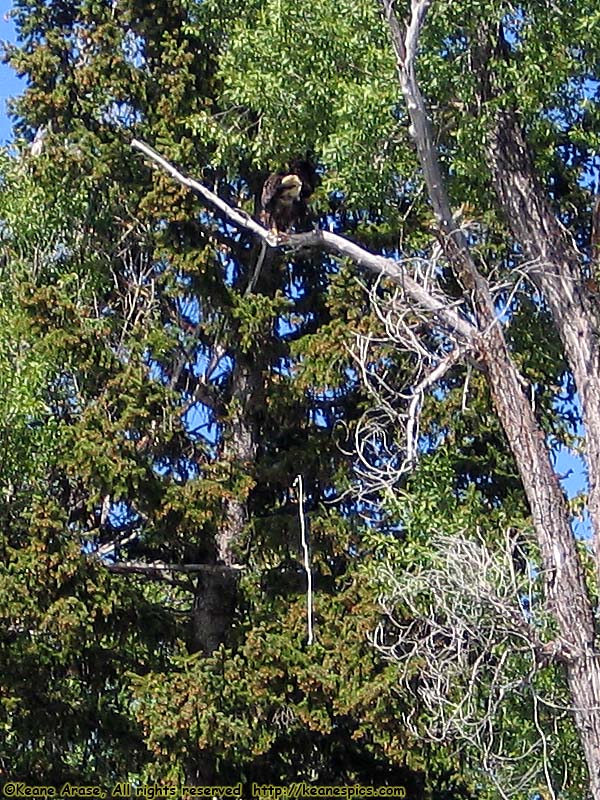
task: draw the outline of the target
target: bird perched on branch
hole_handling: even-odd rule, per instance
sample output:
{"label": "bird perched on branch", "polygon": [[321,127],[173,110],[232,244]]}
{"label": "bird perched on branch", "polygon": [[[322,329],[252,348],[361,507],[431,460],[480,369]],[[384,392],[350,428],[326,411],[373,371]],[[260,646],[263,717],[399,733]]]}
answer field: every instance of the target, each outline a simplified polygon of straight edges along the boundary
{"label": "bird perched on branch", "polygon": [[[263,186],[260,203],[261,207],[260,220],[265,226],[269,227],[274,237],[278,239],[280,235],[293,229],[297,231],[308,230],[312,221],[307,202],[319,182],[315,166],[308,158],[298,158],[289,163],[289,169],[270,174]],[[246,288],[245,295],[247,296],[253,292],[262,270],[267,254],[267,244],[263,241],[255,268]]]}
{"label": "bird perched on branch", "polygon": [[304,227],[310,222],[310,218],[307,201],[312,194],[318,182],[316,171],[314,165],[306,159],[295,159],[290,165],[288,170],[284,170],[271,174],[267,179],[264,184],[261,196],[261,221],[276,235],[280,233]]}

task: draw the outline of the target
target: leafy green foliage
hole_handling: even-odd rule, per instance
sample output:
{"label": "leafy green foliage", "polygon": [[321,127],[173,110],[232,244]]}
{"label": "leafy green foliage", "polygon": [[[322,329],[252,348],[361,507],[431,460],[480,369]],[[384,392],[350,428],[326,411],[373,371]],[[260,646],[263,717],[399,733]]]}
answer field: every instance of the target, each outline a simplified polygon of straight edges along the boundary
{"label": "leafy green foliage", "polygon": [[[482,524],[491,541],[498,526],[527,526],[523,496],[480,375],[472,375],[464,405],[464,373],[455,371],[423,410],[423,465],[387,504],[395,525],[384,537],[360,526],[359,507],[346,492],[352,479],[348,452],[358,417],[368,405],[347,349],[356,332],[381,332],[351,268],[317,254],[276,257],[265,264],[255,292],[245,294],[260,249],[164,176],[153,172],[128,147],[131,136],[143,138],[228,200],[253,214],[267,170],[309,152],[324,176],[313,202],[316,218],[382,252],[428,255],[432,222],[399,96],[388,34],[376,3],[203,0],[122,2],[18,0],[13,8],[21,39],[7,57],[30,85],[14,106],[22,157],[2,164],[0,350],[3,461],[1,614],[6,623],[1,757],[23,779],[102,781],[127,778],[188,781],[288,780],[304,774],[319,782],[404,783],[419,797],[485,797],[480,781],[464,779],[466,755],[416,743],[401,724],[402,715],[418,709],[396,691],[394,669],[375,657],[367,637],[377,624],[376,585],[365,582],[387,556],[403,568],[429,557],[428,536],[439,526],[456,533]],[[520,263],[489,193],[482,144],[493,107],[477,109],[468,45],[506,14],[498,3],[444,2],[434,7],[418,67],[436,125],[453,203],[464,204],[465,224],[484,269],[508,276],[511,346],[537,391],[541,419],[559,440],[573,436],[573,423],[557,419],[552,404],[565,370],[552,337],[536,333],[546,321],[539,305],[512,293],[511,272]],[[515,60],[494,62],[504,104],[518,107],[529,129],[545,184],[564,187],[553,199],[577,224],[577,240],[586,241],[589,197],[581,187],[597,138],[596,104],[585,82],[594,59],[596,16],[561,3],[548,35],[544,5],[529,3],[509,20]],[[112,574],[121,563],[213,566],[225,532],[234,531],[230,555],[244,567],[222,647],[204,654],[198,614],[209,580],[203,573]],[[306,647],[297,499],[291,487],[298,473],[305,479],[316,585],[317,644]],[[411,357],[383,345],[377,356],[396,376],[410,375]],[[24,145],[43,124],[48,131],[41,157],[32,158]],[[577,36],[587,44],[585,58],[577,56]],[[508,713],[531,723],[515,704]],[[57,740],[55,717],[66,720]]]}

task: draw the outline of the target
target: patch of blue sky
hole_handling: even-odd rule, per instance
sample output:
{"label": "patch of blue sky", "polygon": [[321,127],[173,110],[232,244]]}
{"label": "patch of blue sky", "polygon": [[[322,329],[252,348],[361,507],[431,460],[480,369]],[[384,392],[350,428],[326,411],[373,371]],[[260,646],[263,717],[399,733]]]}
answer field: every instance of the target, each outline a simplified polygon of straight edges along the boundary
{"label": "patch of blue sky", "polygon": [[210,448],[209,453],[215,454],[215,449],[218,445],[220,433],[220,425],[216,422],[212,410],[202,402],[198,401],[190,406],[186,411],[182,417],[182,423],[189,437],[193,440],[201,440]]}
{"label": "patch of blue sky", "polygon": [[592,542],[593,535],[593,531],[588,511],[585,508],[581,513],[571,519],[571,526],[574,536],[579,540],[583,542],[590,543]]}
{"label": "patch of blue sky", "polygon": [[[560,129],[566,131],[581,122],[587,106],[597,95],[599,82],[583,76],[578,76],[567,81],[561,89],[562,98],[558,107],[546,109],[542,115],[550,121]],[[571,165],[568,158],[567,163]]]}
{"label": "patch of blue sky", "polygon": [[144,359],[149,369],[149,377],[153,380],[163,385],[167,385],[170,379],[169,376],[162,366],[157,360],[153,359],[149,353],[147,353],[145,359]]}
{"label": "patch of blue sky", "polygon": [[235,223],[226,220],[222,220],[220,226],[222,230],[224,235],[231,241],[236,242],[240,242],[244,238],[245,234]]}
{"label": "patch of blue sky", "polygon": [[562,486],[569,498],[572,498],[588,490],[588,480],[586,464],[582,456],[562,445],[555,450],[553,459],[556,471]]}
{"label": "patch of blue sky", "polygon": [[161,477],[169,478],[173,482],[182,485],[200,476],[200,470],[197,464],[188,458],[180,457],[171,458],[164,456],[156,459],[152,466],[154,472]]}
{"label": "patch of blue sky", "polygon": [[199,354],[197,363],[194,369],[194,373],[198,376],[206,376],[206,379],[218,384],[228,379],[232,372],[234,367],[234,361],[232,357],[226,354],[217,359],[214,364],[210,365],[213,360],[212,353],[209,360],[204,354]]}
{"label": "patch of blue sky", "polygon": [[[98,552],[101,558],[106,561],[117,562],[122,556],[122,550],[127,547],[127,543],[138,537],[142,530],[136,530],[142,523],[142,516],[133,509],[130,503],[126,501],[110,502],[107,517],[107,523],[114,533],[115,538],[114,542],[101,543],[99,538],[94,537],[90,539],[87,535],[82,544],[82,551],[87,554]],[[122,539],[126,540],[124,544],[119,544]],[[129,535],[122,536],[128,531]]]}
{"label": "patch of blue sky", "polygon": [[228,253],[221,251],[219,253],[219,257],[224,269],[224,281],[227,286],[231,288],[234,287],[239,270],[239,264],[237,260],[229,255]]}
{"label": "patch of blue sky", "polygon": [[201,301],[199,297],[193,294],[189,294],[185,293],[176,298],[175,303],[178,314],[193,324],[197,324],[200,322],[201,314]]}
{"label": "patch of blue sky", "polygon": [[517,44],[520,36],[521,30],[526,20],[524,9],[517,5],[511,7],[502,18],[502,24],[505,38],[512,45]]}
{"label": "patch of blue sky", "polygon": [[310,313],[301,316],[297,312],[293,311],[288,314],[279,316],[276,321],[275,327],[276,335],[284,339],[298,333],[307,322],[314,318],[314,314]]}
{"label": "patch of blue sky", "polygon": [[107,518],[110,525],[114,529],[119,530],[128,525],[130,525],[141,519],[140,515],[132,509],[131,505],[126,501],[118,501],[110,504]]}
{"label": "patch of blue sky", "polygon": [[[548,442],[552,456],[554,467],[569,500],[588,491],[587,467],[582,453],[576,449],[549,437]],[[582,421],[581,405],[577,394],[573,392],[572,376],[568,373],[563,376],[561,387],[561,392],[556,395],[553,402],[554,409],[568,425],[572,435],[580,441],[584,441],[585,433]]]}
{"label": "patch of blue sky", "polygon": [[127,62],[132,66],[139,69],[143,68],[146,63],[144,53],[144,41],[142,37],[137,35],[133,30],[128,30],[125,35],[121,46],[123,54]]}
{"label": "patch of blue sky", "polygon": [[294,300],[300,299],[306,292],[306,281],[300,276],[295,276],[293,272],[292,265],[288,263],[288,284],[286,288],[286,292],[287,296]]}
{"label": "patch of blue sky", "polygon": [[[12,138],[12,126],[7,111],[7,102],[12,98],[21,94],[26,84],[24,79],[17,77],[16,73],[6,64],[0,63],[0,146],[8,143]],[[14,43],[16,39],[16,31],[10,15],[12,4],[9,0],[0,0],[0,41]]]}
{"label": "patch of blue sky", "polygon": [[271,366],[271,370],[274,374],[278,375],[287,376],[291,375],[295,362],[291,357],[287,356],[280,356],[277,360],[273,362]]}
{"label": "patch of blue sky", "polygon": [[309,418],[314,425],[318,428],[325,429],[323,430],[330,428],[330,424],[327,416],[323,410],[319,408],[312,408],[309,412]]}
{"label": "patch of blue sky", "polygon": [[130,102],[122,100],[118,101],[114,100],[108,102],[100,113],[100,119],[107,124],[128,130],[133,127],[140,124],[143,120],[143,116],[140,110],[138,109]]}
{"label": "patch of blue sky", "polygon": [[202,226],[208,227],[215,222],[214,215],[210,212],[208,208],[204,208],[199,212],[198,217],[199,221]]}

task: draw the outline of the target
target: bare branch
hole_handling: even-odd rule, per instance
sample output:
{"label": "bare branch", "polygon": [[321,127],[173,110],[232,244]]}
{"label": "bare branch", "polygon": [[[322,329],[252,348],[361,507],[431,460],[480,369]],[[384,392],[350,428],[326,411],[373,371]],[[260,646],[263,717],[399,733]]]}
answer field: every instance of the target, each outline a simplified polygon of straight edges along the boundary
{"label": "bare branch", "polygon": [[434,141],[433,131],[416,77],[415,68],[419,36],[432,0],[413,0],[411,7],[411,16],[404,38],[394,7],[394,0],[383,0],[384,11],[391,33],[392,41],[397,59],[398,74],[403,95],[408,109],[411,122],[411,133],[415,141],[433,209],[442,231],[453,236],[463,250],[467,250],[467,243],[453,216],[447,195]]}
{"label": "bare branch", "polygon": [[207,202],[219,210],[235,224],[239,227],[250,231],[264,240],[269,241],[270,232],[254,220],[246,213],[232,207],[220,198],[201,183],[185,175],[145,143],[134,138],[130,145],[143,153],[181,184],[198,193]]}
{"label": "bare branch", "polygon": [[198,563],[186,564],[167,564],[160,562],[122,562],[118,563],[105,565],[108,571],[118,574],[138,574],[185,573],[189,574],[194,573],[227,574],[234,572],[238,572],[244,569],[243,565],[231,565]]}
{"label": "bare branch", "polygon": [[[546,737],[550,737],[551,716],[558,726],[567,708],[563,689],[537,674],[563,658],[562,641],[544,639],[552,634],[552,627],[539,588],[539,567],[529,559],[530,545],[518,532],[506,531],[503,543],[491,548],[484,539],[438,532],[430,542],[430,561],[404,573],[390,566],[386,572],[386,591],[380,602],[389,619],[380,625],[374,643],[385,657],[399,664],[400,679],[408,692],[415,692],[428,713],[420,717],[418,730],[410,712],[405,720],[416,735],[447,743],[457,738],[478,752],[483,767],[507,798],[518,794],[524,782],[543,779],[546,772]],[[544,705],[545,725],[537,727],[537,740],[522,736],[518,723],[511,727],[510,703],[529,703],[533,717]],[[415,668],[420,676],[418,682],[413,681]],[[515,559],[522,565],[518,572],[515,568]]]}
{"label": "bare branch", "polygon": [[463,232],[452,212],[437,151],[433,129],[416,76],[416,61],[419,38],[431,0],[412,0],[411,13],[404,40],[394,6],[394,0],[382,0],[385,16],[390,29],[392,42],[396,55],[400,86],[409,114],[411,125],[410,131],[415,142],[430,200],[442,235],[441,242],[446,254],[451,261],[458,277],[467,290],[477,289],[473,301],[488,324],[493,324],[496,318],[488,284],[478,270]]}
{"label": "bare branch", "polygon": [[294,249],[305,248],[319,249],[340,257],[344,257],[378,275],[382,275],[403,288],[408,298],[436,317],[442,327],[459,335],[466,342],[473,343],[477,333],[473,326],[459,316],[456,310],[444,300],[433,296],[406,273],[406,266],[411,260],[398,261],[371,253],[348,239],[328,231],[316,231],[287,235],[275,240],[270,232],[245,213],[233,208],[202,184],[186,176],[146,144],[134,138],[131,145],[142,152],[181,184],[197,192],[208,203],[216,208],[238,227],[256,235],[270,247],[288,246]]}

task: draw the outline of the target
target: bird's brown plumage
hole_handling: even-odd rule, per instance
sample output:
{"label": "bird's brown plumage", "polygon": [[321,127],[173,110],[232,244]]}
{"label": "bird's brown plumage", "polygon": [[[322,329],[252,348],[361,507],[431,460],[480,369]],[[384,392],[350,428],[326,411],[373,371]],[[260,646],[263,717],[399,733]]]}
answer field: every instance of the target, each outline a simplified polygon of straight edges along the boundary
{"label": "bird's brown plumage", "polygon": [[261,198],[262,211],[261,216],[262,222],[275,231],[282,232],[290,230],[300,211],[300,201],[302,182],[298,176],[292,173],[281,172],[270,175],[263,187]]}
{"label": "bird's brown plumage", "polygon": [[270,175],[264,183],[261,198],[261,221],[276,233],[288,231],[299,226],[305,226],[309,216],[308,211],[307,200],[314,190],[316,183],[316,175],[314,167],[307,160],[297,159],[290,163],[290,168]]}

